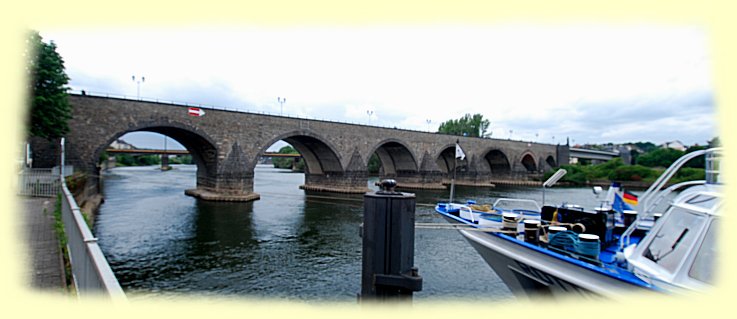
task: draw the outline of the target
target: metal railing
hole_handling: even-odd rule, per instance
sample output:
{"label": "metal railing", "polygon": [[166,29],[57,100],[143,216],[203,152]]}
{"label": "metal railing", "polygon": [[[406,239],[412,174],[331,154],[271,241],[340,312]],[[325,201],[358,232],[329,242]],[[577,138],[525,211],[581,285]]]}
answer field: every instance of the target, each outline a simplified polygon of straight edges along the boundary
{"label": "metal railing", "polygon": [[60,181],[58,172],[53,172],[51,168],[46,169],[32,168],[27,168],[19,172],[18,181],[18,194],[21,195],[39,197],[54,197],[60,192]]}
{"label": "metal railing", "polygon": [[[646,191],[640,198],[640,202],[637,207],[641,214],[638,214],[637,218],[624,232],[620,238],[619,245],[621,249],[630,244],[630,237],[634,231],[638,228],[640,222],[644,219],[653,217],[655,207],[659,204],[661,200],[674,191],[681,188],[708,183],[714,183],[718,182],[719,172],[719,159],[723,148],[709,148],[711,149],[699,150],[684,155],[672,163]],[[700,156],[705,156],[705,180],[687,181],[670,186],[669,188],[663,189],[671,179],[686,163]]]}
{"label": "metal railing", "polygon": [[88,297],[101,296],[108,297],[115,302],[123,302],[127,300],[125,295],[100,248],[95,237],[91,233],[73,196],[64,182],[60,182],[62,191],[61,198],[62,219],[67,240],[67,244],[72,271],[72,277],[78,297]]}

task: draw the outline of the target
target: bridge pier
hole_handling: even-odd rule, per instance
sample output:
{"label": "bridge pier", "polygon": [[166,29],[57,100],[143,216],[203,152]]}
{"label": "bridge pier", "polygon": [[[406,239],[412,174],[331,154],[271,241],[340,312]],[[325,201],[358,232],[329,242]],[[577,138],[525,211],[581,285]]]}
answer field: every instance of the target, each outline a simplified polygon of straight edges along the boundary
{"label": "bridge pier", "polygon": [[222,201],[241,202],[245,202],[252,201],[260,199],[260,194],[252,192],[248,193],[229,193],[217,192],[204,189],[194,188],[196,189],[188,189],[184,191],[186,195],[210,201]]}
{"label": "bridge pier", "polygon": [[357,194],[363,194],[369,191],[367,184],[368,176],[368,171],[362,171],[336,172],[327,172],[323,174],[313,174],[305,173],[305,184],[300,186],[300,189],[312,191]]}
{"label": "bridge pier", "polygon": [[429,190],[443,190],[447,188],[442,183],[442,173],[439,171],[424,171],[420,172],[410,171],[398,171],[397,174],[386,174],[380,177],[383,179],[394,179],[397,183],[396,187],[402,189]]}
{"label": "bridge pier", "polygon": [[161,154],[161,170],[164,171],[173,169],[169,166],[169,156],[166,154]]}
{"label": "bridge pier", "polygon": [[260,199],[260,195],[253,192],[254,173],[252,169],[248,171],[244,170],[248,165],[248,159],[238,142],[234,142],[231,147],[230,152],[217,163],[217,168],[207,170],[198,168],[197,185],[197,189],[187,189],[184,194],[205,200],[218,201],[233,201],[244,202]]}
{"label": "bridge pier", "polygon": [[253,192],[253,172],[236,172],[238,171],[224,174],[219,174],[214,179],[210,179],[198,176],[197,181],[197,188],[185,190],[185,194],[191,196],[205,200],[214,201],[223,201],[246,202],[260,199],[260,194]]}

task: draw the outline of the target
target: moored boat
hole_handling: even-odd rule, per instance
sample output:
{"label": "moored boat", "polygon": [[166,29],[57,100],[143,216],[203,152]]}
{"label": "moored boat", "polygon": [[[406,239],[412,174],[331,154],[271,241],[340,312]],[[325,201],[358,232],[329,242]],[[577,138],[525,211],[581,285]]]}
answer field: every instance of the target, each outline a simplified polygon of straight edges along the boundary
{"label": "moored boat", "polygon": [[[606,200],[592,211],[571,205],[543,206],[538,215],[527,216],[514,210],[486,212],[474,210],[472,204],[440,203],[435,210],[447,220],[468,226],[458,230],[516,295],[523,298],[540,295],[555,296],[568,296],[575,294],[596,298],[601,297],[614,298],[640,291],[675,293],[690,291],[703,291],[712,286],[715,261],[717,257],[716,236],[723,201],[722,186],[719,180],[718,159],[719,149],[710,149],[686,154],[665,171],[641,197],[634,207],[628,207],[624,200],[628,197],[615,186],[610,189]],[[700,156],[706,156],[706,179],[701,181],[687,181],[667,187],[669,181],[686,162]],[[484,224],[483,219],[493,217],[497,224]]]}

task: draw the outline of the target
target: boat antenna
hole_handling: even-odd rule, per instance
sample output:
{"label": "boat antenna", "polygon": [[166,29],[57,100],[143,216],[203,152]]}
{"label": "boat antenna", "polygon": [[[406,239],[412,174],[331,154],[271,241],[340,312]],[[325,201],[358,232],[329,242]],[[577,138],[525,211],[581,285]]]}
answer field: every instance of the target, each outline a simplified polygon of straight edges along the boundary
{"label": "boat antenna", "polygon": [[567,172],[565,169],[560,169],[555,173],[547,180],[542,184],[542,201],[543,207],[545,204],[545,188],[547,187],[551,187],[561,179]]}

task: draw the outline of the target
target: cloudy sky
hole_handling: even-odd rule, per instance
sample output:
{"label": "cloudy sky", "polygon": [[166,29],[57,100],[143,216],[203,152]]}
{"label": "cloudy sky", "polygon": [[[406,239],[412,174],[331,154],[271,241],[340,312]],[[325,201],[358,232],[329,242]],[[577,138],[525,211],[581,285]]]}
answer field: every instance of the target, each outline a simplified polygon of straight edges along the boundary
{"label": "cloudy sky", "polygon": [[[140,85],[140,97],[144,97],[278,114],[282,111],[276,97],[284,97],[283,113],[296,116],[422,130],[436,130],[442,121],[480,112],[491,121],[492,137],[563,144],[568,136],[573,144],[648,141],[660,143],[677,139],[688,145],[704,143],[718,134],[708,34],[699,27],[645,24],[522,24],[454,25],[431,24],[411,26],[321,27],[198,27],[170,29],[106,29],[41,30],[45,41],[53,40],[63,56],[72,89],[137,97],[138,84],[131,77],[146,77]],[[125,139],[143,147],[160,147],[163,143],[161,136],[129,134]]]}

